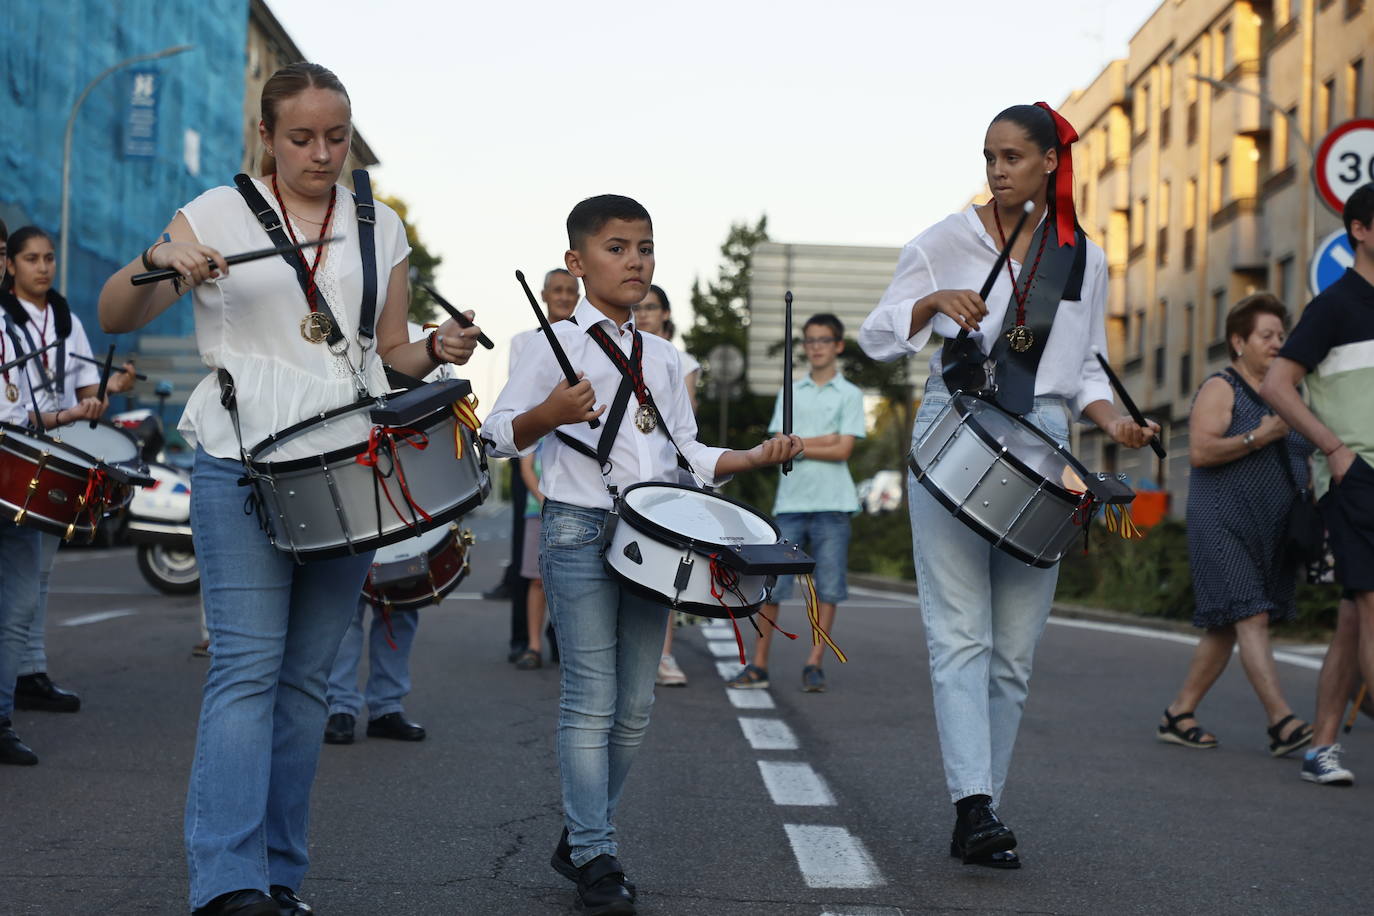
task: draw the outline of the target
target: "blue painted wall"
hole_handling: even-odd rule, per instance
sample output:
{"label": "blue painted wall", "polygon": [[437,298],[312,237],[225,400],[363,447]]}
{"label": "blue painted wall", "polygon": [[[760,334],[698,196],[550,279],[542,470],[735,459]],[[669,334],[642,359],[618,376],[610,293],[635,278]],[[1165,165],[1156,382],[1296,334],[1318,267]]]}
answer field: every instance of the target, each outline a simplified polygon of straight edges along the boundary
{"label": "blue painted wall", "polygon": [[[100,332],[95,310],[97,295],[106,278],[157,238],[177,207],[211,186],[228,183],[241,164],[248,0],[0,0],[0,213],[11,230],[30,222],[57,236],[60,213],[63,132],[72,104],[89,81],[119,60],[181,44],[195,45],[194,50],[149,64],[160,72],[156,158],[125,158],[122,151],[132,77],[127,70],[111,74],[90,93],[78,115],[73,139],[67,296],[89,331],[97,354],[111,341],[123,351],[138,349],[134,334],[111,339]],[[178,304],[146,328],[144,334],[186,335],[194,331],[191,310]],[[188,128],[200,134],[200,175],[190,174],[183,158],[183,137]]]}

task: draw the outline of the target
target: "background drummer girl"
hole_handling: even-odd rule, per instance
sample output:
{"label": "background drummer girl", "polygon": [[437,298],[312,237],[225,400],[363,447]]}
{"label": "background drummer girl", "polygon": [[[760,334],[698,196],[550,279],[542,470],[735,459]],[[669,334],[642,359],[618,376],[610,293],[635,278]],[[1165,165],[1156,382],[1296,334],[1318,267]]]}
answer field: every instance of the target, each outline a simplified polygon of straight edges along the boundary
{"label": "background drummer girl", "polygon": [[[214,375],[203,380],[189,402],[181,429],[196,445],[192,511],[212,656],[204,697],[184,823],[194,913],[245,916],[310,913],[296,895],[308,866],[308,805],[326,717],[326,673],[353,614],[372,552],[297,565],[243,511],[241,444],[221,405]],[[424,376],[439,362],[466,363],[480,331],[448,320],[427,341],[407,342],[408,248],[400,218],[380,201],[375,208],[376,261],[380,282],[375,351],[353,340],[341,357],[297,332],[302,315],[313,314],[312,304],[284,262],[272,258],[229,268],[220,252],[262,248],[264,231],[234,187],[215,188],[180,209],[157,242],[108,280],[99,298],[102,324],[112,334],[141,328],[179,298],[182,285],[171,283],[134,287],[130,278],[147,269],[173,267],[193,290],[198,342],[207,364],[233,372],[245,444],[355,399],[355,384],[365,382],[371,396],[386,392],[382,359],[411,376]],[[357,328],[363,310],[356,207],[348,190],[337,185],[352,140],[349,96],[333,73],[315,64],[297,63],[277,71],[263,87],[259,133],[267,151],[264,180],[255,185],[298,238],[346,234],[348,241],[324,247],[310,274],[343,327]],[[346,443],[321,441],[322,450]]]}
{"label": "background drummer girl", "polygon": [[[921,350],[934,330],[947,339],[991,325],[993,333],[981,335],[985,352],[991,350],[1014,299],[1011,274],[1017,277],[1018,306],[1040,259],[1028,254],[1035,235],[1022,235],[1011,248],[1011,261],[1000,274],[987,301],[974,292],[996,261],[1004,233],[1014,225],[1028,200],[1034,205],[1028,226],[1047,219],[1055,227],[1059,246],[1087,245],[1081,298],[1059,300],[1035,371],[1033,407],[1022,417],[1066,447],[1070,416],[1091,419],[1119,444],[1138,449],[1158,433],[1155,423],[1144,429],[1115,408],[1105,375],[1093,356],[1093,347],[1105,350],[1106,264],[1101,248],[1076,233],[1070,146],[1077,137],[1071,126],[1042,103],[1010,107],[994,117],[982,147],[991,201],[948,217],[904,246],[892,283],[861,329],[859,343],[870,356],[885,362]],[[996,815],[1028,689],[1033,651],[1048,617],[1058,568],[1036,569],[999,551],[948,512],[915,480],[909,482],[911,522],[939,736],[948,789],[957,811],[950,851],[966,863],[1005,868],[1020,867],[1015,837]],[[937,353],[913,430],[913,443],[918,442],[950,400]]]}

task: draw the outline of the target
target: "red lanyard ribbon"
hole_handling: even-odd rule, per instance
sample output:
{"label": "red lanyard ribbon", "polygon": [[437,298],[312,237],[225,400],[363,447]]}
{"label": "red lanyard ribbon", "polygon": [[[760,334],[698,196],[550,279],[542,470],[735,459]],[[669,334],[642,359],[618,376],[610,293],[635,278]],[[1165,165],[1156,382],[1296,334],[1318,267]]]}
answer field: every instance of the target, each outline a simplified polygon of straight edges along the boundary
{"label": "red lanyard ribbon", "polygon": [[637,400],[641,404],[649,404],[650,397],[644,377],[642,361],[642,337],[638,331],[633,332],[631,352],[628,357],[616,342],[611,339],[604,329],[599,324],[591,327],[589,333],[616,364],[623,375],[630,380]]}

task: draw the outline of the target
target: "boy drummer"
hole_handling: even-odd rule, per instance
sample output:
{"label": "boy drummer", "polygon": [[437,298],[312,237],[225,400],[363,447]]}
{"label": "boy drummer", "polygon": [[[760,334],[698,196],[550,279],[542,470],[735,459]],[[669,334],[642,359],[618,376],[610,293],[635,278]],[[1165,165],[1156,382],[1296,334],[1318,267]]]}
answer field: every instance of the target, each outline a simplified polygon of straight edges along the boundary
{"label": "boy drummer", "polygon": [[[625,879],[612,821],[630,766],[647,729],[656,673],[668,609],[623,589],[604,569],[602,536],[612,500],[607,489],[644,481],[676,481],[676,444],[699,478],[714,486],[737,472],[778,464],[801,453],[799,437],[774,437],[744,452],[701,445],[675,350],[667,340],[636,332],[631,314],[652,282],[655,260],[650,214],[636,201],[613,194],[582,200],[568,216],[567,268],[584,282],[584,293],[571,318],[552,327],[580,380],[570,386],[547,346],[526,346],[481,431],[495,456],[510,457],[527,452],[550,432],[543,459],[544,503],[540,567],[562,658],[558,745],[565,829],[550,864],[576,884],[579,903],[590,916],[634,913],[634,886]],[[623,382],[635,394],[615,422],[606,410]],[[594,455],[603,435],[610,437],[604,479]],[[588,426],[593,418],[601,418],[601,429]]]}

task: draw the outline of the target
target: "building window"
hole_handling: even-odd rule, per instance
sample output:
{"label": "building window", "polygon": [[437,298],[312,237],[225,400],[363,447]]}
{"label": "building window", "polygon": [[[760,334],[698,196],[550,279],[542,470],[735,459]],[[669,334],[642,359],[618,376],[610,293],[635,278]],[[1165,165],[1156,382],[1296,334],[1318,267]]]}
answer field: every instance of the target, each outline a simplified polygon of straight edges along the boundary
{"label": "building window", "polygon": [[1287,306],[1291,308],[1296,306],[1295,297],[1295,282],[1294,257],[1290,255],[1278,260],[1276,267],[1276,286],[1279,298]]}
{"label": "building window", "polygon": [[1184,343],[1179,362],[1179,393],[1187,395],[1193,388],[1192,374],[1192,354],[1195,344],[1195,305],[1190,301],[1185,307],[1184,314],[1185,328]]}
{"label": "building window", "polygon": [[1363,58],[1352,61],[1347,70],[1347,118],[1354,118],[1358,116],[1363,109],[1362,89],[1363,85]]}
{"label": "building window", "polygon": [[1132,249],[1138,248],[1144,244],[1147,198],[1141,197],[1136,201],[1131,218],[1130,240]]}
{"label": "building window", "polygon": [[1211,196],[1211,212],[1215,214],[1230,200],[1231,170],[1229,156],[1221,156],[1215,162],[1213,168]]}
{"label": "building window", "polygon": [[1146,133],[1149,121],[1149,87],[1145,83],[1136,88],[1136,97],[1133,109],[1134,135],[1138,137]]}
{"label": "building window", "polygon": [[1335,94],[1335,79],[1331,78],[1323,81],[1318,93],[1316,117],[1317,115],[1318,133],[1325,134],[1330,130]]}
{"label": "building window", "polygon": [[1220,57],[1217,69],[1222,75],[1229,73],[1233,65],[1234,55],[1233,32],[1231,27],[1228,23],[1220,28],[1220,39],[1218,43],[1218,50]]}
{"label": "building window", "polygon": [[1135,342],[1134,354],[1136,359],[1143,359],[1145,348],[1145,327],[1146,313],[1144,309],[1138,309],[1135,314]]}
{"label": "building window", "polygon": [[1225,289],[1218,289],[1213,292],[1212,312],[1213,326],[1213,337],[1217,340],[1224,340],[1227,308],[1226,293]]}
{"label": "building window", "polygon": [[1168,254],[1168,231],[1170,219],[1171,195],[1171,186],[1168,180],[1160,182],[1158,201],[1157,222],[1156,260],[1159,265],[1167,264]]}

